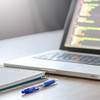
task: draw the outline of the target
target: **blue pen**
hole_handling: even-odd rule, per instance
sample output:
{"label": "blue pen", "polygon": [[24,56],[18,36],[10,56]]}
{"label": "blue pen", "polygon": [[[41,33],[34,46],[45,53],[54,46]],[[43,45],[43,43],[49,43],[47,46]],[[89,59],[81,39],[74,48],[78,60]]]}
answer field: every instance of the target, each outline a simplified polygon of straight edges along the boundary
{"label": "blue pen", "polygon": [[48,80],[50,81],[45,81],[45,82],[37,84],[33,86],[27,88],[22,91],[23,94],[26,94],[34,92],[44,87],[45,87],[49,86],[53,84],[58,80]]}

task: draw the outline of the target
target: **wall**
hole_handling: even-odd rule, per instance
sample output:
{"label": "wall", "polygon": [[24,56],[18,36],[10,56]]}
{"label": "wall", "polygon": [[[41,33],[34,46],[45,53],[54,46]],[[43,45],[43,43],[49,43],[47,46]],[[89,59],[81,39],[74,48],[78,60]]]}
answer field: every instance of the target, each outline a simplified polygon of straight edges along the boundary
{"label": "wall", "polygon": [[30,34],[42,32],[54,30],[62,29],[64,24],[67,13],[68,8],[70,0],[0,0],[0,39],[4,39],[13,37],[25,35]]}

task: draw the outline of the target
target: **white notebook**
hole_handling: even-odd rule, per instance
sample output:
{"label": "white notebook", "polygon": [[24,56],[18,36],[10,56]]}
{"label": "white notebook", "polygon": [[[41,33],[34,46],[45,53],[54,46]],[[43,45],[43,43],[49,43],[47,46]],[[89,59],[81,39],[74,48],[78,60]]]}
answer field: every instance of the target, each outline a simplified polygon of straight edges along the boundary
{"label": "white notebook", "polygon": [[37,71],[30,70],[20,69],[10,68],[0,67],[0,90],[4,88],[10,87],[10,86],[19,84],[27,81],[35,79],[41,77],[45,75],[45,72]]}

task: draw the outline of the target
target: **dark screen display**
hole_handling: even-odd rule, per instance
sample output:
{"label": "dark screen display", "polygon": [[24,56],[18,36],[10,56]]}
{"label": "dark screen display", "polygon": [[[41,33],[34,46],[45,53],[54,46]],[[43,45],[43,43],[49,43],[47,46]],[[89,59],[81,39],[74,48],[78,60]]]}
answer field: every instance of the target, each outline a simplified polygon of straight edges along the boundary
{"label": "dark screen display", "polygon": [[75,8],[72,20],[70,26],[66,40],[64,46],[67,47],[81,48],[96,49],[100,49],[100,0],[77,0],[76,8]]}

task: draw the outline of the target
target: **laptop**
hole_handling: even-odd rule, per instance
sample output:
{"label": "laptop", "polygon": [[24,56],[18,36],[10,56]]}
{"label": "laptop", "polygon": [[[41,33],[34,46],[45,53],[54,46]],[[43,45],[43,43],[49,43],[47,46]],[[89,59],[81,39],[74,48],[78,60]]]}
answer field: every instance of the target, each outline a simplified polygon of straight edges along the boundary
{"label": "laptop", "polygon": [[4,66],[7,67],[23,68],[28,69],[43,70],[47,72],[47,73],[63,75],[78,77],[93,79],[100,80],[100,15],[99,11],[100,7],[100,1],[98,0],[70,0],[70,5],[66,20],[64,30],[64,35],[62,40],[61,45],[59,50],[50,51],[39,54],[34,55],[5,62],[4,61]]}

